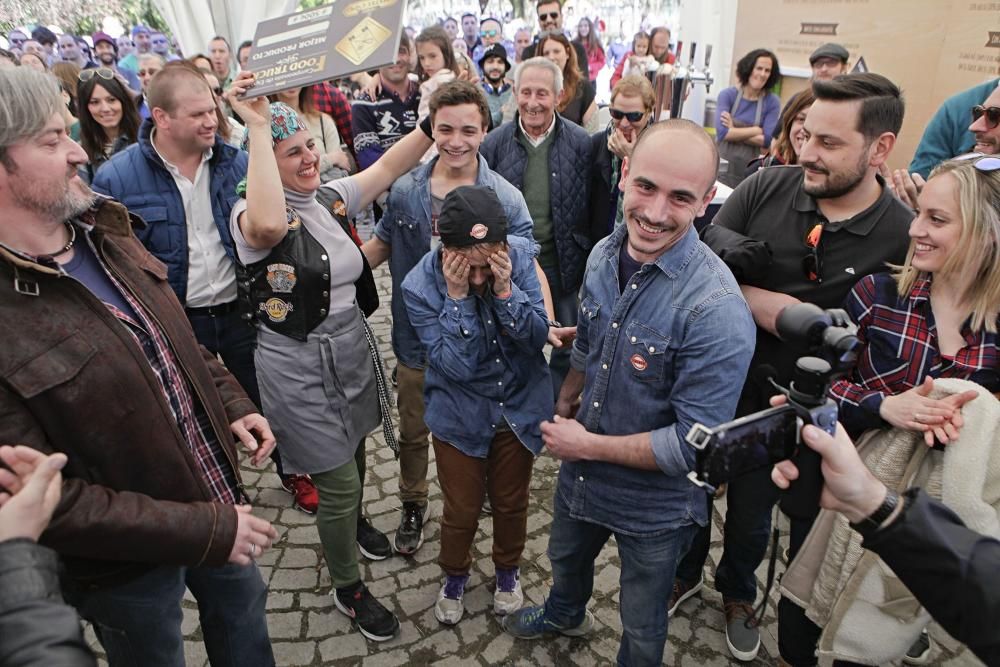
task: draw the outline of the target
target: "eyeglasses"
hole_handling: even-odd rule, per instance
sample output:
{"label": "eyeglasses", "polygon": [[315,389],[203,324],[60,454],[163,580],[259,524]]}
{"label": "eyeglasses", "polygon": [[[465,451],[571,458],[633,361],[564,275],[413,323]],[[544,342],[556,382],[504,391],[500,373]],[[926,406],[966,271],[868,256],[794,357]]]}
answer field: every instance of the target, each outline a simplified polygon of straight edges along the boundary
{"label": "eyeglasses", "polygon": [[490,30],[482,30],[479,35],[483,38],[492,38],[496,37],[499,33],[499,31],[495,29]]}
{"label": "eyeglasses", "polygon": [[80,82],[86,82],[92,79],[95,75],[101,78],[109,81],[115,79],[115,72],[109,68],[101,67],[82,70],[77,77]]}
{"label": "eyeglasses", "polygon": [[953,161],[963,161],[974,160],[973,165],[976,170],[983,172],[990,172],[1000,170],[1000,157],[992,156],[977,152],[964,154],[953,158]]}
{"label": "eyeglasses", "polygon": [[611,117],[615,120],[619,120],[626,118],[631,123],[638,123],[646,113],[643,111],[637,111],[627,112],[614,108],[610,108],[609,110]]}
{"label": "eyeglasses", "polygon": [[985,107],[981,105],[977,105],[971,108],[972,117],[974,122],[978,120],[984,115],[986,116],[986,124],[988,129],[996,129],[1000,123],[1000,107]]}
{"label": "eyeglasses", "polygon": [[139,69],[137,73],[140,77],[148,75],[152,77],[154,75],[161,70],[158,69]]}
{"label": "eyeglasses", "polygon": [[554,20],[558,19],[561,13],[558,12],[551,12],[547,13],[541,13],[538,15],[539,21]]}
{"label": "eyeglasses", "polygon": [[804,241],[804,245],[809,249],[809,253],[803,258],[802,263],[803,272],[808,280],[822,283],[821,270],[821,258],[819,252],[819,245],[823,230],[823,223],[818,223],[808,233]]}

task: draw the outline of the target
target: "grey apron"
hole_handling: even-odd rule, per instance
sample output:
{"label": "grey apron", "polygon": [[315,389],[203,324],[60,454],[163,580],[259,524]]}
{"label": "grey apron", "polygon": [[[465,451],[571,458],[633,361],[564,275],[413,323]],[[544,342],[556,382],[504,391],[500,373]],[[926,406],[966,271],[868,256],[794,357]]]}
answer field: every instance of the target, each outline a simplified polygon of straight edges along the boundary
{"label": "grey apron", "polygon": [[[761,154],[763,148],[746,143],[721,140],[718,144],[718,151],[720,156],[728,161],[728,170],[719,175],[719,180],[727,186],[734,188],[747,176],[748,165]],[[761,126],[761,122],[764,92],[757,101],[754,122],[749,125],[735,118],[735,114],[742,100],[742,88],[740,88],[730,111],[734,128]]]}

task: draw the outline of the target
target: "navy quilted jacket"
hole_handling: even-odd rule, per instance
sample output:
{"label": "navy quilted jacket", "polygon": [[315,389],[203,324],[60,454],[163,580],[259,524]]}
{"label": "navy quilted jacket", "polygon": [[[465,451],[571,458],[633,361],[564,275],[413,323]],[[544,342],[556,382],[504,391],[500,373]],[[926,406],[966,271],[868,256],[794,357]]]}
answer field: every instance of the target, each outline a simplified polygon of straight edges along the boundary
{"label": "navy quilted jacket", "polygon": [[[146,119],[141,127],[137,143],[116,154],[98,169],[91,187],[97,192],[113,197],[146,222],[145,228],[135,230],[136,236],[149,251],[168,267],[168,281],[183,305],[186,301],[188,257],[187,222],[182,199],[173,178],[150,142],[152,119]],[[236,260],[229,224],[231,208],[239,199],[235,187],[247,174],[248,157],[245,152],[225,144],[218,134],[208,166],[211,171],[210,193],[215,223],[227,254],[232,261]]]}
{"label": "navy quilted jacket", "polygon": [[[557,114],[553,142],[548,153],[551,176],[550,215],[552,219],[562,287],[564,292],[577,289],[581,283],[591,243],[589,239],[589,207],[591,158],[590,137],[584,129],[565,120]],[[482,143],[480,150],[490,167],[523,192],[524,174],[527,152],[516,137],[521,133],[518,115],[513,120],[490,132]]]}

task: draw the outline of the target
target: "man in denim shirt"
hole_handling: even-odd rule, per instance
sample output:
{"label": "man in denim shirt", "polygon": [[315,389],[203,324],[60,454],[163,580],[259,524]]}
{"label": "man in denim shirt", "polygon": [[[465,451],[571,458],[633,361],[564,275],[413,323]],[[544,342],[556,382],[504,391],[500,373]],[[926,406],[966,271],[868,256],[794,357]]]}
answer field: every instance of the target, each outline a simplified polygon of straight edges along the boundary
{"label": "man in denim shirt", "polygon": [[397,181],[390,191],[385,214],[375,228],[375,236],[361,248],[373,268],[388,259],[392,280],[392,342],[397,361],[398,403],[400,422],[400,493],[403,507],[400,525],[394,540],[397,553],[412,554],[422,545],[423,514],[427,504],[428,430],[424,422],[423,388],[426,353],[407,317],[401,294],[403,279],[425,254],[440,243],[437,222],[445,196],[457,186],[474,185],[489,187],[495,191],[505,211],[511,234],[528,239],[534,248],[532,224],[523,196],[509,183],[490,169],[478,151],[489,123],[489,108],[482,92],[470,82],[454,81],[441,86],[430,98],[430,114],[438,156],[428,163],[417,167]]}
{"label": "man in denim shirt", "polygon": [[[618,665],[661,665],[667,634],[667,608],[675,567],[698,527],[708,523],[704,492],[685,479],[694,462],[694,451],[683,438],[695,422],[714,425],[732,418],[753,350],[755,327],[749,310],[729,269],[699,240],[692,224],[712,200],[718,157],[713,143],[701,128],[687,120],[672,120],[652,126],[642,134],[631,157],[623,160],[622,185],[626,223],[600,242],[590,255],[581,292],[581,308],[571,370],[558,399],[554,423],[542,423],[544,443],[561,461],[548,553],[553,569],[553,587],[544,606],[524,609],[504,619],[507,632],[528,639],[551,631],[573,636],[585,634],[594,622],[586,607],[593,588],[594,561],[609,537],[615,535],[621,560],[620,605],[623,637],[618,656]],[[573,409],[582,392],[582,401],[574,420]]]}
{"label": "man in denim shirt", "polygon": [[548,368],[542,353],[548,334],[548,321],[533,260],[532,242],[508,235],[504,209],[493,190],[482,186],[461,186],[448,193],[438,222],[444,248],[427,253],[403,282],[403,298],[412,324],[427,352],[425,421],[432,431],[439,483],[444,495],[439,563],[447,576],[435,606],[435,617],[444,624],[455,624],[462,618],[464,589],[471,565],[471,548],[478,526],[478,519],[487,489],[493,509],[493,560],[496,571],[494,613],[505,614],[519,609],[524,600],[519,581],[519,564],[525,541],[530,478],[534,457],[542,448],[541,422],[552,414],[553,406]]}

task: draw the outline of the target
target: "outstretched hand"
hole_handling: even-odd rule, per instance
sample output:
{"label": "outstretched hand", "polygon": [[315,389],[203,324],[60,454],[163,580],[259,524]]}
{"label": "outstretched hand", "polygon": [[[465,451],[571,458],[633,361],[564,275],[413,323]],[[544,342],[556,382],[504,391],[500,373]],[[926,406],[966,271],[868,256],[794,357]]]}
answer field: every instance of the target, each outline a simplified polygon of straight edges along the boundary
{"label": "outstretched hand", "polygon": [[271,120],[270,107],[267,97],[263,95],[247,99],[241,99],[241,96],[249,92],[255,84],[255,74],[245,70],[238,74],[224,94],[225,99],[230,106],[243,120],[246,127],[269,125]]}

